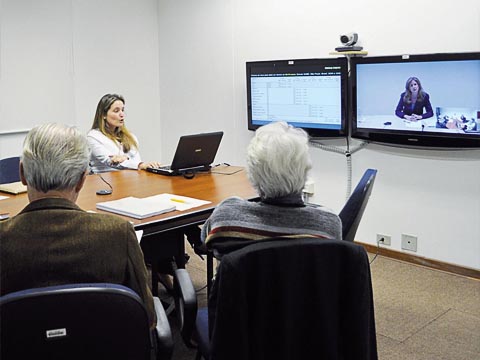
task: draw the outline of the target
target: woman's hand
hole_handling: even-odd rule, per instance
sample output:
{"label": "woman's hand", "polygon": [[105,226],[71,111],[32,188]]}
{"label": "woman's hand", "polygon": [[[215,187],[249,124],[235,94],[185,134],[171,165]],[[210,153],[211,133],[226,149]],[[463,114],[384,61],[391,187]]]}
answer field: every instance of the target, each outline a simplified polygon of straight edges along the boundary
{"label": "woman's hand", "polygon": [[125,155],[110,155],[109,157],[112,165],[117,165],[129,159],[129,157]]}
{"label": "woman's hand", "polygon": [[422,119],[422,116],[421,115],[413,114],[411,115],[404,115],[404,119],[411,121],[417,121]]}
{"label": "woman's hand", "polygon": [[148,168],[154,167],[157,168],[161,166],[161,163],[159,162],[154,161],[152,162],[143,162],[139,163],[138,168],[140,170],[144,170]]}

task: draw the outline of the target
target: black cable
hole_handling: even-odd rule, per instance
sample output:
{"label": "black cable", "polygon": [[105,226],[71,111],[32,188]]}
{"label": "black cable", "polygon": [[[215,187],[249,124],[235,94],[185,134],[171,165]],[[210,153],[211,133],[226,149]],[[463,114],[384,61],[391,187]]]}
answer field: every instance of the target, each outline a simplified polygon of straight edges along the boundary
{"label": "black cable", "polygon": [[231,164],[224,162],[212,166],[210,172],[214,174],[228,175],[232,175],[237,173],[243,170],[243,168],[238,168],[237,170],[230,172],[224,172],[221,170],[216,171],[215,168],[222,166],[229,167],[231,166]]}
{"label": "black cable", "polygon": [[203,286],[198,289],[195,290],[196,293],[199,293],[200,292],[206,288],[207,288],[208,284],[207,284]]}
{"label": "black cable", "polygon": [[101,173],[96,174],[99,176],[101,180],[109,186],[110,190],[106,189],[101,189],[96,191],[96,194],[99,195],[109,195],[113,193],[113,188],[110,183],[105,180],[100,174]]}
{"label": "black cable", "polygon": [[103,178],[100,173],[96,174],[100,177],[103,182],[107,184],[112,191],[113,193],[113,189],[112,185]]}
{"label": "black cable", "polygon": [[381,239],[377,240],[377,249],[375,254],[373,258],[370,262],[370,266],[372,264],[377,257],[379,253],[380,246],[380,242],[384,240],[382,237]]}

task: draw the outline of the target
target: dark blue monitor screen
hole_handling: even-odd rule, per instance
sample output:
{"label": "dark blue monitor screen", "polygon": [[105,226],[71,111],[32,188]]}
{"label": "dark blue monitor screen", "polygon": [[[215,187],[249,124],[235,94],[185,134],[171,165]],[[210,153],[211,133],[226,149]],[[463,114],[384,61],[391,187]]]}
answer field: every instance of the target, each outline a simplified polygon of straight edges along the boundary
{"label": "dark blue monitor screen", "polygon": [[346,136],[347,132],[347,62],[345,58],[335,59],[312,59],[246,62],[247,82],[248,129],[254,130],[261,126],[274,121],[285,121],[296,127],[304,128],[312,137],[333,137]]}

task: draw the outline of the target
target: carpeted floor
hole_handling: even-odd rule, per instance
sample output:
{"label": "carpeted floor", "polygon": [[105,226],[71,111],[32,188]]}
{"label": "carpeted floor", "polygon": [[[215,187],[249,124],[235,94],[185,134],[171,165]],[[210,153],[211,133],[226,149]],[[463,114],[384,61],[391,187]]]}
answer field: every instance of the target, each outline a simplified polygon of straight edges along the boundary
{"label": "carpeted floor", "polygon": [[[480,281],[403,262],[384,257],[378,256],[371,265],[371,269],[374,294],[378,352],[379,360],[469,360],[480,359]],[[207,301],[206,290],[206,268],[205,263],[189,249],[186,251],[192,256],[186,267],[198,292],[199,306],[205,306]],[[186,348],[179,335],[174,315],[170,317],[175,340],[174,360],[195,359],[195,350]]]}

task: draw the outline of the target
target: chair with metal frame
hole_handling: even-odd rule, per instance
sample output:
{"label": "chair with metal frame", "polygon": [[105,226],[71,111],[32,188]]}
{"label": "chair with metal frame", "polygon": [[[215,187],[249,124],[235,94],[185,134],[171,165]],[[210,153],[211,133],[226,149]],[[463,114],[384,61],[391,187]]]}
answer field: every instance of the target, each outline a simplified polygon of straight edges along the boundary
{"label": "chair with metal frame", "polygon": [[[342,221],[342,236],[343,240],[354,242],[355,235],[360,223],[373,188],[377,172],[377,169],[367,169],[358,183],[340,212],[339,215]],[[206,250],[204,254],[207,260],[207,292],[210,293],[214,275],[214,255],[212,250]]]}
{"label": "chair with metal frame", "polygon": [[373,188],[377,172],[377,169],[367,169],[360,180],[352,193],[340,212],[339,216],[342,221],[342,236],[344,240],[353,242],[357,230],[361,220],[370,196]]}

